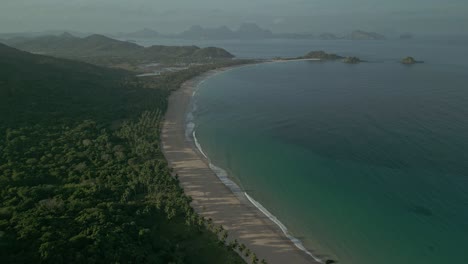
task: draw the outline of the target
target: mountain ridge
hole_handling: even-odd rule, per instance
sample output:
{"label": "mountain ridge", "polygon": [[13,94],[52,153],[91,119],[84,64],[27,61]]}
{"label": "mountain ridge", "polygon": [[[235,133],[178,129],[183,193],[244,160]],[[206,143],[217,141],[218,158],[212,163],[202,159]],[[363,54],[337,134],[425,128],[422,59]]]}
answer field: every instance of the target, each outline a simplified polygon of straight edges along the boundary
{"label": "mountain ridge", "polygon": [[97,58],[103,58],[111,60],[127,60],[144,62],[151,61],[174,61],[178,60],[185,61],[214,60],[212,59],[231,59],[235,56],[223,49],[214,47],[202,48],[195,46],[171,46],[155,45],[148,47],[144,47],[134,43],[130,42],[113,39],[103,35],[95,34],[82,38],[74,36],[70,34],[64,34],[57,36],[45,36],[34,38],[11,39],[3,42],[18,49],[38,54],[43,54],[58,57],[68,58],[88,61]]}

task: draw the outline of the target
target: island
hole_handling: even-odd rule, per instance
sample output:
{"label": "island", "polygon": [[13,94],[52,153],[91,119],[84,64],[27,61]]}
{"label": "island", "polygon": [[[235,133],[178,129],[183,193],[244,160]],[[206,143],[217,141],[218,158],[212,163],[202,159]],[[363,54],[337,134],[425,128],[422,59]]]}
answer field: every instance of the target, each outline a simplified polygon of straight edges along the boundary
{"label": "island", "polygon": [[298,60],[307,60],[328,61],[335,61],[340,60],[345,63],[350,64],[357,64],[365,61],[360,59],[360,58],[353,56],[344,57],[333,53],[327,53],[324,51],[312,51],[301,57],[282,59],[280,58],[276,61],[281,60],[285,61]]}
{"label": "island", "polygon": [[339,60],[345,58],[336,54],[331,53],[327,53],[323,51],[312,51],[301,57],[299,58],[302,59],[310,59],[329,60]]}
{"label": "island", "polygon": [[351,64],[357,64],[363,62],[362,60],[357,57],[346,57],[343,61],[344,63]]}
{"label": "island", "polygon": [[345,39],[354,40],[385,40],[386,38],[385,36],[374,32],[366,32],[361,30],[358,30],[354,31],[349,35],[345,37]]}
{"label": "island", "polygon": [[423,61],[418,61],[414,58],[410,56],[403,58],[401,61],[402,64],[407,65],[411,65],[419,63],[423,63]]}

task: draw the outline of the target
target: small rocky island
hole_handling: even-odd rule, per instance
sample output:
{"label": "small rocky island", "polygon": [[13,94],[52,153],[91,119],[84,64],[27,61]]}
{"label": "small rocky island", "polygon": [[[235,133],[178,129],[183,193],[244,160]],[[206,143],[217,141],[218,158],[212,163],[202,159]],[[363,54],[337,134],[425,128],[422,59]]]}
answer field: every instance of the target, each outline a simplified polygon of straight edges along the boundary
{"label": "small rocky island", "polygon": [[406,57],[401,60],[401,63],[407,65],[411,65],[419,63],[423,63],[423,61],[418,61],[412,57],[410,56]]}
{"label": "small rocky island", "polygon": [[300,59],[310,59],[324,61],[341,61],[345,63],[352,64],[357,64],[365,61],[362,60],[357,57],[349,56],[351,57],[345,57],[335,54],[331,53],[327,53],[324,51],[312,51],[301,57],[294,58],[289,60]]}
{"label": "small rocky island", "polygon": [[357,64],[363,62],[362,60],[357,57],[347,57],[346,58],[345,57],[343,61],[344,63],[353,64]]}

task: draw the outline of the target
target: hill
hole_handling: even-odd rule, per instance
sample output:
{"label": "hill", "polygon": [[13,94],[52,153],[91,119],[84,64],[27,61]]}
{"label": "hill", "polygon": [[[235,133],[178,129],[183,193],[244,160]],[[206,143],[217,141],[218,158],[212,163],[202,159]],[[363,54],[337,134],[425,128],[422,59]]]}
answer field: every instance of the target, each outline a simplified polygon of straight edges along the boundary
{"label": "hill", "polygon": [[[102,64],[106,65],[122,61],[143,63],[148,62],[174,62],[181,61],[194,62],[229,59],[235,57],[225,50],[218,48],[201,48],[194,46],[157,46],[145,47],[129,42],[117,40],[101,35],[93,35],[83,38],[75,37],[69,34],[63,34],[58,36],[46,36],[35,38],[25,38],[8,40],[6,44],[8,44],[22,50],[34,53],[81,60],[97,64]],[[203,58],[200,54],[206,55]]]}
{"label": "hill", "polygon": [[[165,110],[169,93],[187,79],[216,66],[203,66],[145,81],[139,81],[124,71],[103,68],[89,64],[28,53],[0,44],[0,198],[0,263],[237,263],[243,263],[239,256],[218,239],[217,234],[223,238],[226,233],[206,219],[199,217],[190,206],[190,198],[186,196],[164,159],[160,150],[159,135],[160,119]],[[93,38],[95,44],[102,38]]]}
{"label": "hill", "polygon": [[[4,124],[8,120],[27,124],[29,120],[40,120],[57,117],[55,116],[74,115],[80,113],[84,113],[83,109],[71,107],[64,98],[70,99],[73,95],[74,104],[80,102],[79,106],[88,109],[98,106],[104,109],[113,102],[102,100],[108,96],[117,96],[121,91],[118,85],[112,83],[127,77],[128,73],[99,67],[88,64],[31,54],[0,44],[0,91],[0,113]],[[109,89],[109,85],[115,85],[115,89]],[[114,111],[119,112],[119,106]]]}

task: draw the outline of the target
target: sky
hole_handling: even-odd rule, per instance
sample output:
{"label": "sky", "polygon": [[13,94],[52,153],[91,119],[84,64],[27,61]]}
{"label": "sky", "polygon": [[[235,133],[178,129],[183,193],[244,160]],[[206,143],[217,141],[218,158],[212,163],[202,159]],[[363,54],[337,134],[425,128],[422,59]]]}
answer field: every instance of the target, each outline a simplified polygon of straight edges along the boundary
{"label": "sky", "polygon": [[0,33],[29,32],[51,30],[66,30],[99,33],[111,33],[135,31],[144,28],[150,28],[165,33],[181,32],[192,25],[199,25],[207,27],[215,27],[225,25],[234,29],[242,23],[253,22],[276,32],[296,32],[319,33],[324,32],[343,33],[358,29],[386,33],[398,33],[406,32],[432,34],[468,34],[468,0],[231,0],[227,1],[223,0],[0,0]]}

